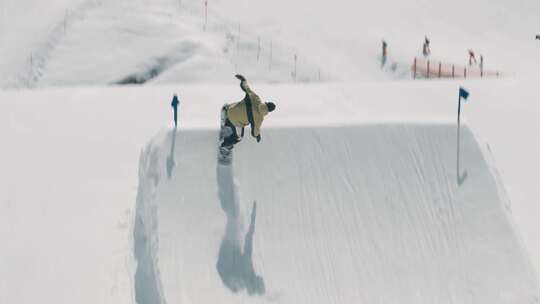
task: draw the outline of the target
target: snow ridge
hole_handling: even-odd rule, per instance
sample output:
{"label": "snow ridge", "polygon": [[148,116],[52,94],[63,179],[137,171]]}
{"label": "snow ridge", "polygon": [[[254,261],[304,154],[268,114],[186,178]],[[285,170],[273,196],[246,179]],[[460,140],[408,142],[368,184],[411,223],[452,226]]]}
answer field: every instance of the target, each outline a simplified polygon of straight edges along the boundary
{"label": "snow ridge", "polygon": [[159,244],[157,231],[158,227],[157,208],[154,204],[154,200],[157,188],[163,175],[158,165],[161,161],[159,147],[150,143],[141,153],[139,168],[139,186],[136,201],[136,210],[134,230],[134,256],[137,262],[134,281],[135,285],[135,293],[136,303],[141,304],[162,304],[166,303],[160,278],[160,274],[157,255]]}
{"label": "snow ridge", "polygon": [[179,63],[187,61],[195,55],[199,46],[195,43],[191,41],[183,41],[180,46],[170,53],[160,57],[149,59],[143,66],[140,71],[133,73],[118,81],[113,83],[122,85],[131,84],[143,84],[157,77],[170,68]]}

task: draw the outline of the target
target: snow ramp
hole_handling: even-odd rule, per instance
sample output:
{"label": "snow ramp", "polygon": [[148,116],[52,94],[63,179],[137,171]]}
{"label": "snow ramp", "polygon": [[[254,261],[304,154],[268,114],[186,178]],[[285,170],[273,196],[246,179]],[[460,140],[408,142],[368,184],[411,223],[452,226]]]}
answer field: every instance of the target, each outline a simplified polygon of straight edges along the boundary
{"label": "snow ramp", "polygon": [[217,130],[178,130],[157,136],[142,152],[134,241],[138,267],[135,276],[137,303],[393,303],[538,303],[536,279],[506,210],[500,189],[473,135],[466,126],[461,128],[460,173],[456,161],[456,126],[449,124],[407,124],[372,124],[330,127],[266,128],[260,145],[248,137],[236,147],[233,167],[224,167],[216,164]]}

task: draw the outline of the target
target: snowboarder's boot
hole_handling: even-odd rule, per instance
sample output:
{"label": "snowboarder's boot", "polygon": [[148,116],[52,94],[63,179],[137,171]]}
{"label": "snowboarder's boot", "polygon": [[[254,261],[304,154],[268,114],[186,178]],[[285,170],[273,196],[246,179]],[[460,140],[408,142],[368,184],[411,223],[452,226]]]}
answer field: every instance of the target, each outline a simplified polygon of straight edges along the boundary
{"label": "snowboarder's boot", "polygon": [[239,141],[235,137],[231,128],[226,124],[227,118],[227,114],[226,105],[224,105],[221,111],[221,119],[219,136],[218,149],[218,163],[222,165],[230,165],[232,161],[232,153],[233,145]]}

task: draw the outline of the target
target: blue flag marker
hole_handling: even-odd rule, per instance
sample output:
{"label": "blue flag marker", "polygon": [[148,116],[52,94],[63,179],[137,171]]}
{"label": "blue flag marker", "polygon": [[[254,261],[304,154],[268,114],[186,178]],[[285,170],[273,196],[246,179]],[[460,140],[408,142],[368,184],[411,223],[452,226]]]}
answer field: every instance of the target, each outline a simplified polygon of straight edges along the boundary
{"label": "blue flag marker", "polygon": [[175,93],[172,101],[171,104],[172,108],[173,106],[174,115],[174,119],[175,129],[177,126],[177,110],[179,103],[178,97]]}
{"label": "blue flag marker", "polygon": [[460,86],[459,93],[460,98],[462,98],[466,100],[468,98],[469,94],[469,92],[463,88],[461,87]]}
{"label": "blue flag marker", "polygon": [[469,94],[469,92],[462,87],[460,87],[459,90],[458,107],[458,125],[460,121],[461,104],[461,100],[462,98],[466,100],[468,98]]}

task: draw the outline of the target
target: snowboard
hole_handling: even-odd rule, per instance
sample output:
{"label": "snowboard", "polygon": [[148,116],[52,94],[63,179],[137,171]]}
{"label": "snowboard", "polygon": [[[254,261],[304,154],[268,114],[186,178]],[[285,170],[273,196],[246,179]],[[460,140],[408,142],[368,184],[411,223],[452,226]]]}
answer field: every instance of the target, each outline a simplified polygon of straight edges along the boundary
{"label": "snowboard", "polygon": [[218,163],[221,165],[227,166],[231,165],[233,156],[233,153],[232,146],[228,147],[223,147],[219,146],[218,149]]}
{"label": "snowboard", "polygon": [[217,157],[218,161],[218,164],[225,165],[229,165],[232,163],[233,153],[233,146],[223,147],[221,146],[225,139],[232,134],[232,129],[231,131],[229,127],[225,126],[226,114],[225,105],[221,112],[221,119],[219,136],[218,145],[218,153]]}

